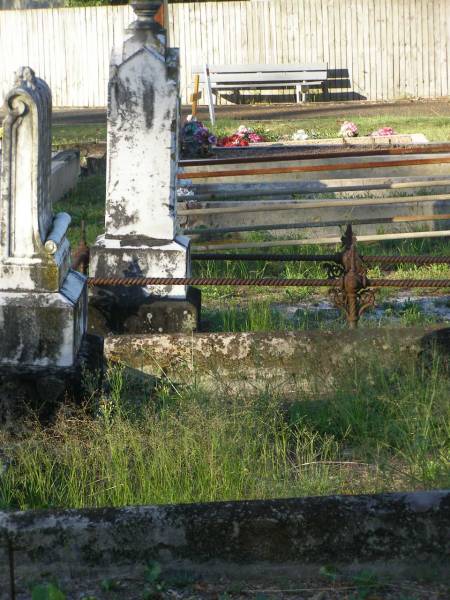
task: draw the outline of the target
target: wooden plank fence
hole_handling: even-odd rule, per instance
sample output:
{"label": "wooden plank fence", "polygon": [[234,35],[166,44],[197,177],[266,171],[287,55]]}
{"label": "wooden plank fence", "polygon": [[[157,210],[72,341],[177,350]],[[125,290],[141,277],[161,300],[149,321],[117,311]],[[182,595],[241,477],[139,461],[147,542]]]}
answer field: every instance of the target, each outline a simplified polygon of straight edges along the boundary
{"label": "wooden plank fence", "polygon": [[[171,44],[180,47],[182,70],[182,99],[187,102],[192,89],[191,66],[204,62],[224,64],[327,62],[330,69],[332,98],[382,100],[412,97],[430,98],[448,96],[450,92],[450,0],[244,0],[220,2],[193,2],[170,5],[169,15]],[[0,11],[0,95],[4,95],[11,86],[13,73],[18,66],[28,64],[52,87],[55,106],[105,106],[109,56],[112,45],[121,42],[124,28],[133,18],[130,6],[110,6],[106,7],[12,11]]]}

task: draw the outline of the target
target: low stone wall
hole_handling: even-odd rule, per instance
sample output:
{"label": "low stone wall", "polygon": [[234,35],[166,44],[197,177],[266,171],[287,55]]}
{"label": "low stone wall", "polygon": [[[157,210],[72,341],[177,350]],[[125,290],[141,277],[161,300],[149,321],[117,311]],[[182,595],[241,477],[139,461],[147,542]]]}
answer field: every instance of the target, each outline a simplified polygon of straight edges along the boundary
{"label": "low stone wall", "polygon": [[[76,186],[80,173],[80,154],[78,150],[72,149],[58,152],[52,156],[50,183],[50,193],[52,204],[61,199],[65,194]],[[0,163],[1,161],[1,139],[0,141]]]}
{"label": "low stone wall", "polygon": [[22,590],[31,582],[55,580],[69,590],[80,579],[140,578],[150,560],[157,560],[163,569],[182,569],[206,580],[225,575],[248,580],[283,573],[296,577],[317,574],[321,566],[332,565],[349,572],[370,566],[371,570],[396,576],[409,576],[419,573],[420,567],[433,568],[436,576],[444,576],[449,567],[450,539],[450,491],[358,496],[317,497],[266,501],[226,502],[202,504],[52,511],[0,512],[0,564],[1,600],[10,599],[8,591],[11,569],[17,590]]}
{"label": "low stone wall", "polygon": [[76,186],[80,173],[80,154],[78,150],[67,150],[56,153],[52,158],[52,163],[50,189],[52,204],[59,200],[68,192]]}
{"label": "low stone wall", "polygon": [[121,361],[128,367],[153,376],[165,375],[175,382],[191,382],[194,375],[197,381],[216,387],[219,380],[252,390],[264,389],[270,381],[284,391],[312,388],[320,378],[320,389],[324,391],[332,387],[337,375],[359,359],[365,359],[372,353],[379,364],[390,366],[394,360],[416,360],[425,350],[436,342],[443,353],[448,357],[450,346],[450,328],[434,328],[413,327],[409,328],[343,330],[338,333],[331,331],[310,331],[275,333],[209,333],[181,334],[125,335],[109,336],[105,339],[105,354],[108,359]]}

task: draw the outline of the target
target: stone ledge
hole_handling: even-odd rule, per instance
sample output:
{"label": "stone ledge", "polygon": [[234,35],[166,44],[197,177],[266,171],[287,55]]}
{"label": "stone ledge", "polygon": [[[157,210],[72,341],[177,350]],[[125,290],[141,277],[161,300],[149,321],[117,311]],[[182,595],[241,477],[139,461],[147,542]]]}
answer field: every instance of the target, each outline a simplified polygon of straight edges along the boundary
{"label": "stone ledge", "polygon": [[0,580],[7,581],[7,541],[13,544],[16,580],[19,588],[29,581],[54,578],[67,586],[82,576],[117,577],[125,573],[129,579],[141,575],[150,560],[157,560],[164,569],[181,568],[207,579],[218,574],[241,577],[284,572],[296,575],[317,573],[321,565],[330,564],[353,572],[368,564],[377,572],[393,575],[404,574],[421,565],[432,566],[442,577],[449,570],[450,538],[450,491],[430,491],[423,492],[352,496],[311,497],[262,501],[225,502],[198,504],[50,511],[0,512]]}
{"label": "stone ledge", "polygon": [[407,328],[343,330],[337,335],[335,331],[312,331],[265,333],[218,333],[123,335],[108,336],[105,340],[105,354],[108,359],[121,361],[130,368],[140,370],[151,376],[159,376],[163,373],[175,382],[191,382],[194,371],[199,381],[216,388],[218,379],[223,378],[229,383],[255,391],[264,387],[272,380],[279,389],[308,389],[316,383],[315,379],[320,376],[321,389],[325,391],[333,386],[337,374],[352,365],[355,359],[366,360],[372,353],[379,364],[390,366],[393,360],[416,360],[436,344],[437,349],[448,362],[450,353],[450,328],[438,328],[411,327]]}

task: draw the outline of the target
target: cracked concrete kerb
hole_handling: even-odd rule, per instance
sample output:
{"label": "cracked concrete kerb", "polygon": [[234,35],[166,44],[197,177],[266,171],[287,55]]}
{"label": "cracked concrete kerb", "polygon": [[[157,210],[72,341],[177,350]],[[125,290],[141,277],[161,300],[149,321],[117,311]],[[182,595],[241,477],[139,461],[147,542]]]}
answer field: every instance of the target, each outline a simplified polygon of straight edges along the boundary
{"label": "cracked concrete kerb", "polygon": [[284,570],[296,574],[316,572],[324,563],[353,570],[369,565],[374,570],[399,575],[422,565],[431,566],[443,576],[449,567],[450,541],[450,491],[432,491],[358,496],[336,496],[260,501],[224,502],[201,504],[51,511],[0,512],[0,581],[9,581],[9,551],[14,550],[15,580],[19,588],[27,582],[53,578],[66,585],[80,577],[136,576],[142,574],[150,559],[158,561],[163,568],[182,568],[206,578],[217,573],[246,577],[256,573]]}

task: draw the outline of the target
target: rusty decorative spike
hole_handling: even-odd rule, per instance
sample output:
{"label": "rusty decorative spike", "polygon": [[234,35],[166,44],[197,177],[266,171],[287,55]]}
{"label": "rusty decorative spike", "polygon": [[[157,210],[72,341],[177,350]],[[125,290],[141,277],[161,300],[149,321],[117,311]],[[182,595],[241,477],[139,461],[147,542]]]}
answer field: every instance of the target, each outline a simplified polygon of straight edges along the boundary
{"label": "rusty decorative spike", "polygon": [[[356,243],[356,237],[353,233],[352,225],[349,223],[342,238],[343,248],[341,255],[342,275],[336,280],[340,282],[338,287],[330,291],[334,304],[345,312],[349,328],[356,328],[359,320],[364,311],[374,306],[375,300],[374,292],[368,288],[367,269],[363,259],[358,253]],[[338,269],[334,269],[334,273],[338,273]]]}

